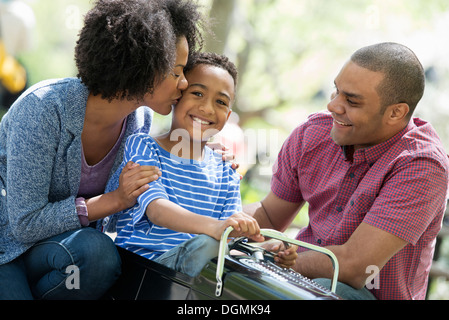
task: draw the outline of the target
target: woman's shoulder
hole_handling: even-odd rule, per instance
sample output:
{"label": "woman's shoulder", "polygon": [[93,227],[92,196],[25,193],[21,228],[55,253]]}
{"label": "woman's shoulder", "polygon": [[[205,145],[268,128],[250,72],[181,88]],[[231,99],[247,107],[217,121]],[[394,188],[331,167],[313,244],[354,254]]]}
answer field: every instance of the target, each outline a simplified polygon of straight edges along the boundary
{"label": "woman's shoulder", "polygon": [[61,79],[55,79],[42,81],[32,86],[21,95],[10,108],[11,117],[18,121],[24,118],[32,118],[36,121],[43,121],[44,118],[51,123],[59,121],[68,117],[68,121],[74,121],[78,118],[83,121],[84,115],[83,111],[86,103],[89,92],[79,79],[75,78],[65,78]]}
{"label": "woman's shoulder", "polygon": [[50,79],[41,81],[33,85],[25,91],[24,96],[32,94],[41,99],[60,93],[71,91],[82,91],[87,92],[87,88],[83,85],[80,79],[76,78],[62,78],[58,79]]}

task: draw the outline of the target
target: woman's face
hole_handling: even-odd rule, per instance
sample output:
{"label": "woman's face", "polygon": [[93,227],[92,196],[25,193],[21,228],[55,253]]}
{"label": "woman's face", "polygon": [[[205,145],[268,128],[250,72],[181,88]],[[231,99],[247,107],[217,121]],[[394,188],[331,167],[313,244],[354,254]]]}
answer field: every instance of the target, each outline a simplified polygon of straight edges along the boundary
{"label": "woman's face", "polygon": [[156,112],[162,115],[168,115],[172,109],[172,105],[176,105],[182,95],[182,91],[186,89],[188,85],[188,83],[183,72],[185,66],[187,62],[189,51],[188,43],[185,37],[179,38],[176,46],[177,50],[176,61],[172,71],[167,75],[164,78],[154,89],[153,93],[148,93],[144,98],[144,105],[146,105]]}

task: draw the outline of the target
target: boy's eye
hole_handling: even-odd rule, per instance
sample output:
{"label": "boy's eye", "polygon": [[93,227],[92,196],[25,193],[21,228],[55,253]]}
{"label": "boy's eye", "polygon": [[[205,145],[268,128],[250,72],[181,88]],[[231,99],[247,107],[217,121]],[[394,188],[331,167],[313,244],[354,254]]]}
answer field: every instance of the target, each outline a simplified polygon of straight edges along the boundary
{"label": "boy's eye", "polygon": [[178,74],[177,74],[173,72],[170,73],[173,77],[178,78],[182,75]]}
{"label": "boy's eye", "polygon": [[194,95],[200,97],[204,96],[203,95],[201,92],[195,91],[191,93]]}
{"label": "boy's eye", "polygon": [[217,103],[223,106],[226,106],[227,108],[227,103],[221,100],[217,100]]}

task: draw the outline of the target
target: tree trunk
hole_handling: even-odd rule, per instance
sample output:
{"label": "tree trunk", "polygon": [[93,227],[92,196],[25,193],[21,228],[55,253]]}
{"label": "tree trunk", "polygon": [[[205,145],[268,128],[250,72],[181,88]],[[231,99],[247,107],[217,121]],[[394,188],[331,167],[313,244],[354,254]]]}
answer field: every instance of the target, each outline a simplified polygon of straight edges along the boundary
{"label": "tree trunk", "polygon": [[205,38],[205,45],[206,51],[215,52],[221,54],[225,52],[226,45],[229,33],[232,26],[233,20],[233,14],[235,6],[236,0],[214,0],[210,11],[211,29],[214,35],[207,34]]}

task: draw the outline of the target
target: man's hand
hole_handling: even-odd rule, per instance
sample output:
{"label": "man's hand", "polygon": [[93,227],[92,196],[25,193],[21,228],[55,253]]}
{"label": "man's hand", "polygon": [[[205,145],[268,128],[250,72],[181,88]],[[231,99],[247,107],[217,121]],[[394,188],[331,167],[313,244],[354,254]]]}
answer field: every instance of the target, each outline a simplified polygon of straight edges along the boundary
{"label": "man's hand", "polygon": [[274,259],[277,264],[282,267],[287,268],[292,268],[295,264],[296,259],[298,256],[297,251],[298,247],[295,245],[288,245],[288,247],[282,242],[278,240],[273,240],[265,243],[262,247],[271,252],[276,254]]}

